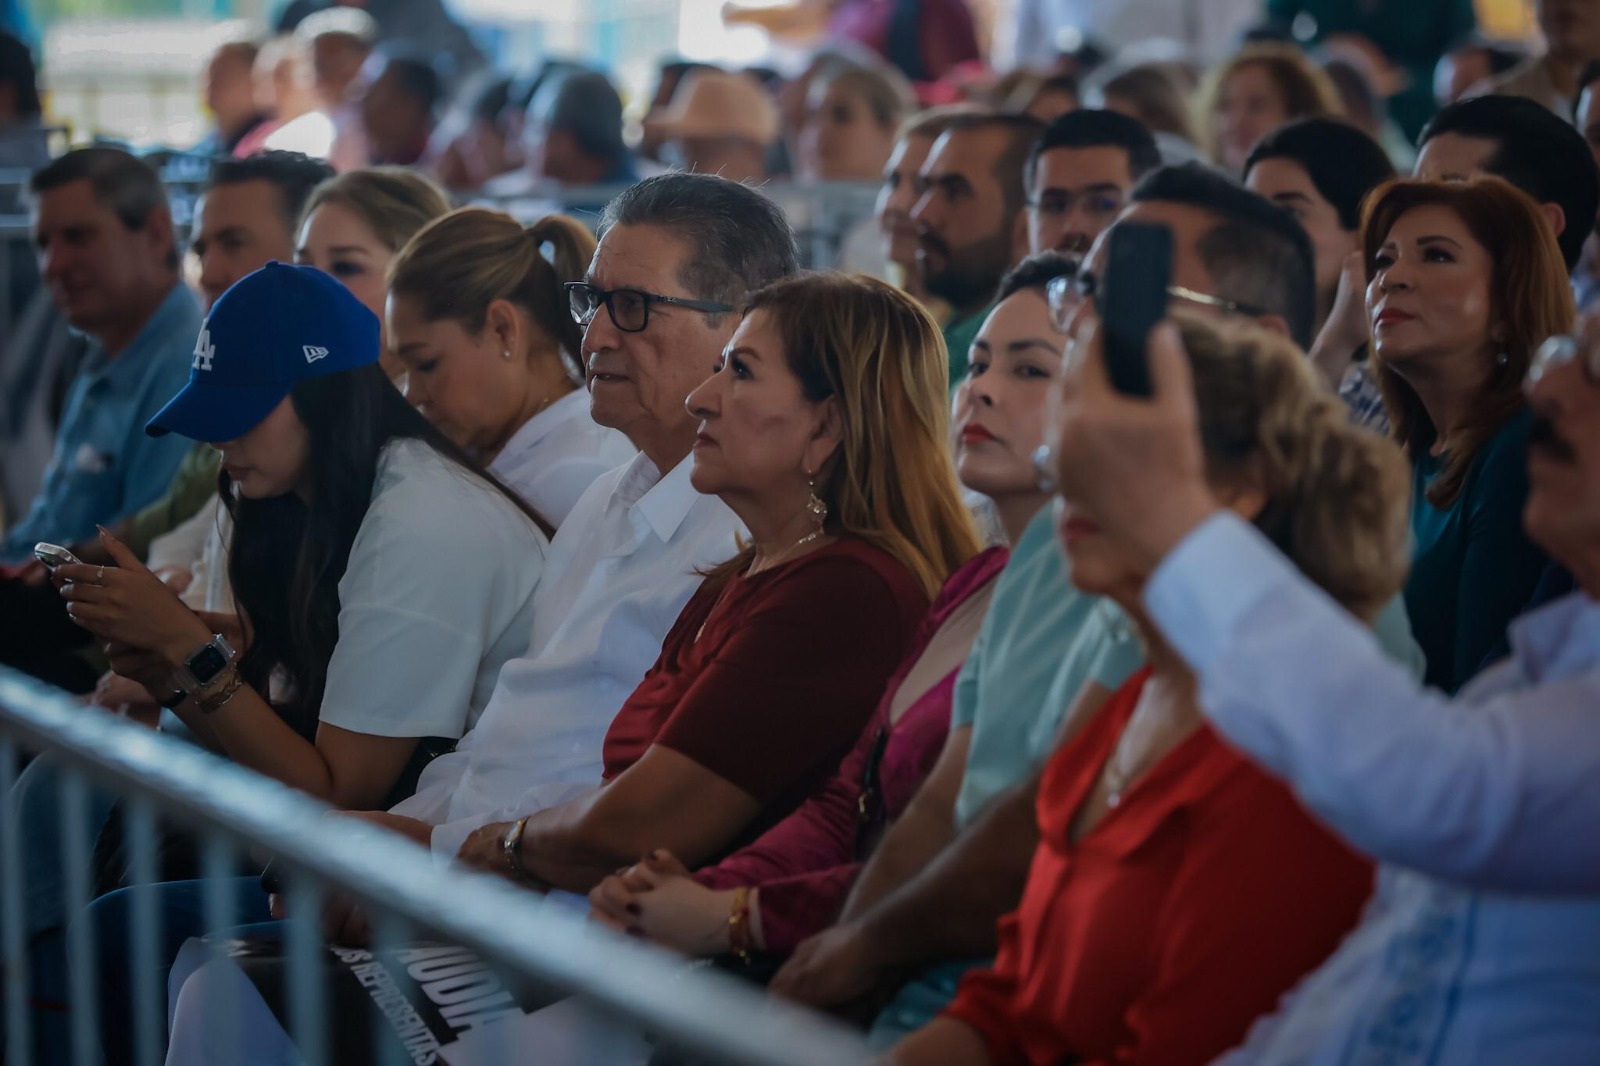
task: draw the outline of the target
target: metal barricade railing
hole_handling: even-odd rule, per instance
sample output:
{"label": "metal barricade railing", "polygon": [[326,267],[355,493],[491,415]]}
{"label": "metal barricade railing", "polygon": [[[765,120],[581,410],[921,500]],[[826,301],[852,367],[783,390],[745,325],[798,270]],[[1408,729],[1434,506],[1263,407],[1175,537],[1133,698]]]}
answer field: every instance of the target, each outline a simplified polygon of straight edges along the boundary
{"label": "metal barricade railing", "polygon": [[[200,842],[207,930],[221,931],[233,924],[225,891],[242,855],[266,851],[284,870],[290,914],[286,935],[288,1031],[307,1066],[328,1062],[325,1038],[333,1027],[386,1022],[329,1016],[327,962],[317,919],[331,894],[357,901],[371,918],[375,946],[398,946],[426,938],[475,952],[508,987],[536,987],[649,1036],[648,1044],[697,1062],[748,1063],[766,1066],[840,1066],[868,1061],[864,1042],[836,1022],[766,997],[734,978],[687,967],[682,960],[590,926],[576,911],[489,875],[438,866],[428,853],[394,834],[350,819],[330,818],[326,805],[182,741],[89,708],[23,675],[0,669],[0,907],[6,1063],[35,1063],[30,1031],[28,944],[21,903],[33,863],[25,852],[12,797],[24,753],[52,760],[59,777],[66,915],[81,915],[89,902],[92,837],[85,830],[86,797],[92,789],[123,801],[123,845],[132,858],[130,939],[133,1023],[125,1037],[139,1066],[157,1063],[167,1020],[167,993],[152,976],[161,939],[155,893],[137,887],[156,880],[156,821],[167,818],[194,832]],[[99,983],[93,924],[74,921],[67,936],[73,1066],[100,1061]],[[554,1056],[552,1047],[517,1048],[521,1011],[511,1021],[488,1024],[480,1036],[505,1038],[498,1052],[471,1062],[572,1062],[597,1060]],[[395,1039],[374,1040],[382,1062],[453,1061],[404,1051]],[[224,1002],[208,1018],[224,1034],[237,1022],[239,1004]]]}

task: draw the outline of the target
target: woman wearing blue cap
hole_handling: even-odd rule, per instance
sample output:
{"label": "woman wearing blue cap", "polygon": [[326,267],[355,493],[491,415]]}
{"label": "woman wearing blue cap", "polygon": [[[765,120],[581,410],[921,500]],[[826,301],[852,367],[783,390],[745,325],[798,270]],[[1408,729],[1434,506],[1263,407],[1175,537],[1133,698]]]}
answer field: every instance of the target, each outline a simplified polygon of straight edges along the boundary
{"label": "woman wearing blue cap", "polygon": [[74,620],[108,643],[114,669],[146,686],[206,741],[246,765],[344,808],[386,806],[409,788],[427,755],[458,738],[476,721],[502,664],[525,647],[546,544],[543,520],[486,473],[408,404],[380,368],[378,320],[338,281],[312,268],[273,263],[237,283],[214,306],[195,347],[190,381],[146,427],[151,434],[174,432],[211,444],[222,454],[221,490],[235,525],[228,560],[244,637],[216,634],[113,540],[118,567],[66,566],[57,571]]}

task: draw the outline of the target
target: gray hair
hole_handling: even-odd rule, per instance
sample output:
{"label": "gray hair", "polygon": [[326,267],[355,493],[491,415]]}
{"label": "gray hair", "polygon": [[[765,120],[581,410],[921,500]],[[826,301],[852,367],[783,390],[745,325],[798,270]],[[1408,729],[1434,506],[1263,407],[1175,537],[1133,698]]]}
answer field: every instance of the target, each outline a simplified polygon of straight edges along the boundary
{"label": "gray hair", "polygon": [[[34,173],[29,182],[30,193],[35,196],[80,180],[88,180],[96,203],[110,209],[128,230],[142,229],[150,220],[152,212],[171,213],[166,192],[156,171],[145,162],[123,150],[107,147],[88,147],[69,152]],[[175,244],[169,256],[169,267],[177,268],[178,256]]]}
{"label": "gray hair", "polygon": [[671,173],[648,178],[630,187],[607,206],[597,227],[601,238],[615,225],[660,227],[688,245],[692,251],[677,279],[696,299],[738,305],[751,292],[800,272],[794,232],[777,204],[753,188],[713,174]]}

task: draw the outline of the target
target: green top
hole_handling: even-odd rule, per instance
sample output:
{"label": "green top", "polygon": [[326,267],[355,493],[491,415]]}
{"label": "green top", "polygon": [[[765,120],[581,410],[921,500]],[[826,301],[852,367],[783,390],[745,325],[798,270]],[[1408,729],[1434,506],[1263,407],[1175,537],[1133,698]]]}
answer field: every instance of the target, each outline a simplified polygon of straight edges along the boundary
{"label": "green top", "polygon": [[217,490],[219,455],[209,444],[197,444],[183,458],[165,495],[129,518],[124,541],[140,559],[147,558],[151,542],[157,537],[169,532],[197,513]]}
{"label": "green top", "polygon": [[1472,0],[1411,0],[1403,4],[1394,0],[1266,0],[1267,16],[1288,23],[1305,14],[1315,21],[1315,42],[1337,34],[1358,34],[1372,40],[1409,79],[1409,83],[1390,103],[1390,112],[1409,137],[1414,139],[1434,112],[1433,79],[1435,65],[1446,52],[1464,42],[1476,29],[1476,16]]}
{"label": "green top", "polygon": [[949,368],[949,387],[952,392],[966,376],[969,362],[969,349],[994,305],[988,305],[972,315],[964,317],[954,317],[941,328],[948,352]]}
{"label": "green top", "polygon": [[1404,594],[1416,636],[1427,658],[1427,684],[1452,694],[1483,668],[1487,654],[1503,639],[1509,623],[1526,608],[1547,558],[1526,536],[1521,517],[1528,490],[1526,447],[1532,415],[1524,408],[1481,446],[1456,500],[1447,508],[1436,508],[1424,495],[1441,471],[1441,460],[1425,454],[1415,462],[1411,523],[1415,554]]}

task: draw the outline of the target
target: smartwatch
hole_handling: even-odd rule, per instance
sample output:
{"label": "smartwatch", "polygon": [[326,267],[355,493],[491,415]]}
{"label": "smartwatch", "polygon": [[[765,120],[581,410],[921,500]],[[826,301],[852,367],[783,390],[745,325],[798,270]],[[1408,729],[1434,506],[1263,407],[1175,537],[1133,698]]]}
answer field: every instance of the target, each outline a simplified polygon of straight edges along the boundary
{"label": "smartwatch", "polygon": [[192,694],[214,681],[234,657],[235,651],[221,634],[214,634],[212,639],[190,655],[174,673],[172,681],[175,686],[187,694]]}

